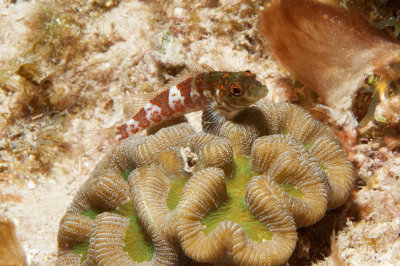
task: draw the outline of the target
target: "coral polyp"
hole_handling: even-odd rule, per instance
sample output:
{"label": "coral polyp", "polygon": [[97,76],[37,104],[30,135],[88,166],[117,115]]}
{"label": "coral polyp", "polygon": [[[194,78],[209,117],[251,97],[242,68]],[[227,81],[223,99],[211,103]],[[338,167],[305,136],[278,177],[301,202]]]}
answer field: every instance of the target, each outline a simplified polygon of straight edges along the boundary
{"label": "coral polyp", "polygon": [[322,218],[327,210],[341,205],[348,198],[353,182],[353,169],[336,138],[331,132],[300,108],[290,104],[262,104],[245,109],[219,126],[217,135],[203,132],[197,133],[186,122],[152,130],[153,134],[146,137],[134,136],[126,139],[100,162],[91,176],[79,190],[61,222],[58,237],[58,264],[122,264],[147,263],[155,265],[185,264],[189,259],[200,262],[219,263],[230,263],[244,265],[278,265],[287,261],[293,252],[297,241],[297,228],[314,224]]}

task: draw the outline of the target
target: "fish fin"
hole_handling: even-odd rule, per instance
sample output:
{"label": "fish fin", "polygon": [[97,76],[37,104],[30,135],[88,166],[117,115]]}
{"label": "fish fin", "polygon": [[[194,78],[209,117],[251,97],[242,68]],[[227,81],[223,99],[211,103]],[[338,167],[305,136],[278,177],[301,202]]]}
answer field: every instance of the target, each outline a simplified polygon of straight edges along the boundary
{"label": "fish fin", "polygon": [[220,110],[215,110],[213,104],[211,103],[205,107],[202,113],[202,125],[203,131],[214,135],[218,135],[221,127],[226,120],[225,116],[221,114]]}
{"label": "fish fin", "polygon": [[166,87],[169,88],[176,85],[181,82],[191,77],[201,73],[207,72],[211,72],[216,71],[211,67],[206,65],[200,64],[191,60],[188,60],[186,64],[186,68],[182,71],[176,76],[171,78],[169,82],[167,83]]}
{"label": "fish fin", "polygon": [[219,70],[217,71],[230,72],[240,72],[245,70],[247,69],[240,69],[237,67],[233,65],[228,63],[227,61],[222,59],[223,58],[220,58],[215,61],[218,63],[215,63],[215,68]]}
{"label": "fish fin", "polygon": [[90,129],[90,131],[86,131],[85,134],[86,136],[82,143],[83,147],[84,147],[85,153],[92,157],[98,162],[104,154],[107,153],[117,147],[119,143],[116,139],[116,132],[117,126],[112,126],[107,128],[101,128],[99,127],[95,129]]}
{"label": "fish fin", "polygon": [[124,100],[123,107],[123,117],[124,121],[125,121],[131,118],[139,112],[147,103],[161,92],[162,91],[152,91],[154,92],[136,94],[132,94],[125,98],[128,98]]}
{"label": "fish fin", "polygon": [[196,112],[191,112],[187,114],[185,114],[185,116],[188,122],[192,127],[195,131],[197,133],[201,132],[202,130],[202,115],[203,111],[194,111]]}
{"label": "fish fin", "polygon": [[213,67],[203,64],[201,64],[192,60],[188,60],[187,64],[186,62],[187,68],[188,70],[193,73],[197,74],[206,72],[210,72],[215,71]]}

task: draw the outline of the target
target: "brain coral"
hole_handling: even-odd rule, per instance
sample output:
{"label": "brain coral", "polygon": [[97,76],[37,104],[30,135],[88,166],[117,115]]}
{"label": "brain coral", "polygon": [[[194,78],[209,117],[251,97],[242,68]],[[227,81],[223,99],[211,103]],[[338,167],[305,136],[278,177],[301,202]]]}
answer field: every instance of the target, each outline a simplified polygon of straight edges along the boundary
{"label": "brain coral", "polygon": [[129,265],[139,263],[155,265],[185,264],[189,259],[201,262],[218,262],[248,265],[279,265],[288,260],[294,250],[297,239],[297,228],[311,225],[319,221],[328,209],[336,208],[345,202],[349,195],[353,184],[353,168],[334,135],[319,122],[315,120],[301,108],[290,104],[261,104],[243,110],[231,120],[219,125],[217,136],[206,132],[196,133],[186,122],[163,128],[153,129],[148,137],[136,136],[126,139],[100,162],[90,177],[81,187],[60,223],[58,235],[58,265],[80,264],[89,265]]}

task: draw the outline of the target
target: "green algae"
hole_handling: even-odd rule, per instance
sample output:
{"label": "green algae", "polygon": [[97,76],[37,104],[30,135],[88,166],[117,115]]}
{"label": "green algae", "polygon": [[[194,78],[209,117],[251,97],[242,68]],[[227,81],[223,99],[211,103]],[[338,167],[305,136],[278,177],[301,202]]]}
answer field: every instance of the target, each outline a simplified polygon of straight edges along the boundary
{"label": "green algae", "polygon": [[304,143],[303,146],[304,146],[306,150],[310,150],[314,144],[315,143]]}
{"label": "green algae", "polygon": [[130,217],[131,215],[136,213],[133,205],[131,201],[128,201],[127,203],[120,205],[117,209],[109,211],[112,213],[127,217]]}
{"label": "green algae", "polygon": [[167,199],[167,206],[170,211],[172,211],[175,209],[179,202],[181,198],[184,187],[187,182],[187,178],[183,178],[178,180],[170,182],[170,188]]}
{"label": "green algae", "polygon": [[[89,247],[89,239],[87,239],[87,240],[72,247],[72,253],[77,254],[81,254],[81,262],[83,262],[87,257],[87,255]],[[84,216],[94,220],[98,214],[102,213],[96,210],[97,209],[91,208],[93,209],[89,209],[82,212],[80,214]]]}
{"label": "green algae", "polygon": [[99,214],[101,213],[97,210],[93,208],[92,208],[90,209],[89,209],[80,213],[81,215],[85,216],[94,220],[98,214]]}
{"label": "green algae", "polygon": [[139,263],[151,260],[153,255],[154,250],[153,245],[151,239],[146,232],[144,228],[139,221],[135,212],[129,218],[129,224],[125,232],[124,239],[125,246],[124,244],[123,250],[127,252],[134,261]]}
{"label": "green algae", "polygon": [[328,175],[327,167],[325,165],[321,164],[319,164],[319,167],[323,170],[326,175]]}
{"label": "green algae", "polygon": [[201,222],[205,227],[205,234],[207,235],[213,231],[220,223],[227,220],[235,222],[243,228],[250,239],[259,242],[272,239],[272,232],[250,212],[245,202],[245,198],[248,182],[249,184],[250,179],[258,174],[252,171],[250,162],[250,158],[240,155],[235,157],[234,164],[235,162],[235,170],[232,178],[227,179],[227,192],[228,196],[226,200],[222,202],[219,208],[209,213]]}
{"label": "green algae", "polygon": [[129,169],[130,170],[120,172],[120,175],[125,179],[123,180],[128,181],[129,174],[133,171]]}
{"label": "green algae", "polygon": [[299,189],[295,186],[290,184],[278,184],[279,187],[291,196],[293,197],[302,198],[304,197],[304,193]]}
{"label": "green algae", "polygon": [[81,261],[79,262],[83,262],[87,257],[88,250],[89,244],[89,240],[87,240],[83,242],[76,245],[72,248],[72,253],[77,254],[81,254]]}
{"label": "green algae", "polygon": [[125,232],[124,239],[125,244],[123,250],[127,252],[134,261],[140,263],[146,261],[150,261],[153,255],[153,247],[151,239],[146,232],[143,226],[139,221],[133,204],[129,200],[129,202],[120,206],[116,210],[110,211],[113,213],[124,216],[129,218],[129,224]]}

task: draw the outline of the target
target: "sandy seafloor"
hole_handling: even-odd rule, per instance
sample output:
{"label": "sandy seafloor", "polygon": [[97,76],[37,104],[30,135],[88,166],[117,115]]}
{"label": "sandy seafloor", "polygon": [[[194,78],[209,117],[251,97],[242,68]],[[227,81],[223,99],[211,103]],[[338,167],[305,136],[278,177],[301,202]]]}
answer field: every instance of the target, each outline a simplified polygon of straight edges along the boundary
{"label": "sandy seafloor", "polygon": [[[277,102],[288,101],[288,74],[280,68],[256,28],[257,10],[262,1],[233,1],[223,0],[214,5],[212,1],[167,1],[162,4],[152,1],[89,1],[83,6],[71,4],[74,8],[68,10],[81,22],[78,52],[69,53],[70,63],[64,70],[58,70],[52,85],[65,88],[52,103],[57,107],[52,114],[19,117],[14,112],[17,122],[10,123],[8,119],[15,110],[22,93],[0,90],[0,126],[5,134],[1,135],[1,147],[0,214],[9,217],[15,222],[18,235],[30,265],[50,265],[56,261],[58,224],[79,187],[86,180],[96,164],[111,146],[105,142],[101,150],[92,150],[93,143],[102,143],[101,134],[95,133],[126,119],[131,112],[134,95],[158,88],[184,67],[184,63],[190,60],[219,67],[228,65],[237,69],[248,69],[257,74],[258,79],[269,86],[270,92],[265,100]],[[400,265],[400,152],[384,146],[375,147],[369,142],[362,144],[357,142],[350,147],[353,162],[357,163],[357,176],[362,174],[364,182],[351,200],[362,209],[359,219],[344,218],[344,224],[336,233],[336,242],[338,253],[316,261],[317,265],[334,265],[338,262],[337,255],[348,265]],[[32,29],[28,23],[32,14],[38,11],[39,1],[18,1],[14,4],[4,1],[0,4],[0,69],[12,69],[10,62],[25,55],[34,41],[29,38]],[[39,172],[37,167],[30,167],[39,158],[30,156],[15,156],[12,145],[26,145],[32,148],[37,144],[36,130],[42,130],[40,122],[42,117],[54,118],[54,113],[63,118],[61,135],[67,147],[61,148],[55,144],[50,144],[51,156],[49,168]],[[15,74],[6,83],[17,88],[20,80]],[[51,64],[45,64],[45,59],[39,63],[45,74],[51,72]],[[11,139],[12,132],[18,130],[26,132]],[[70,101],[74,103],[59,106]],[[110,4],[110,8],[101,7]]]}

